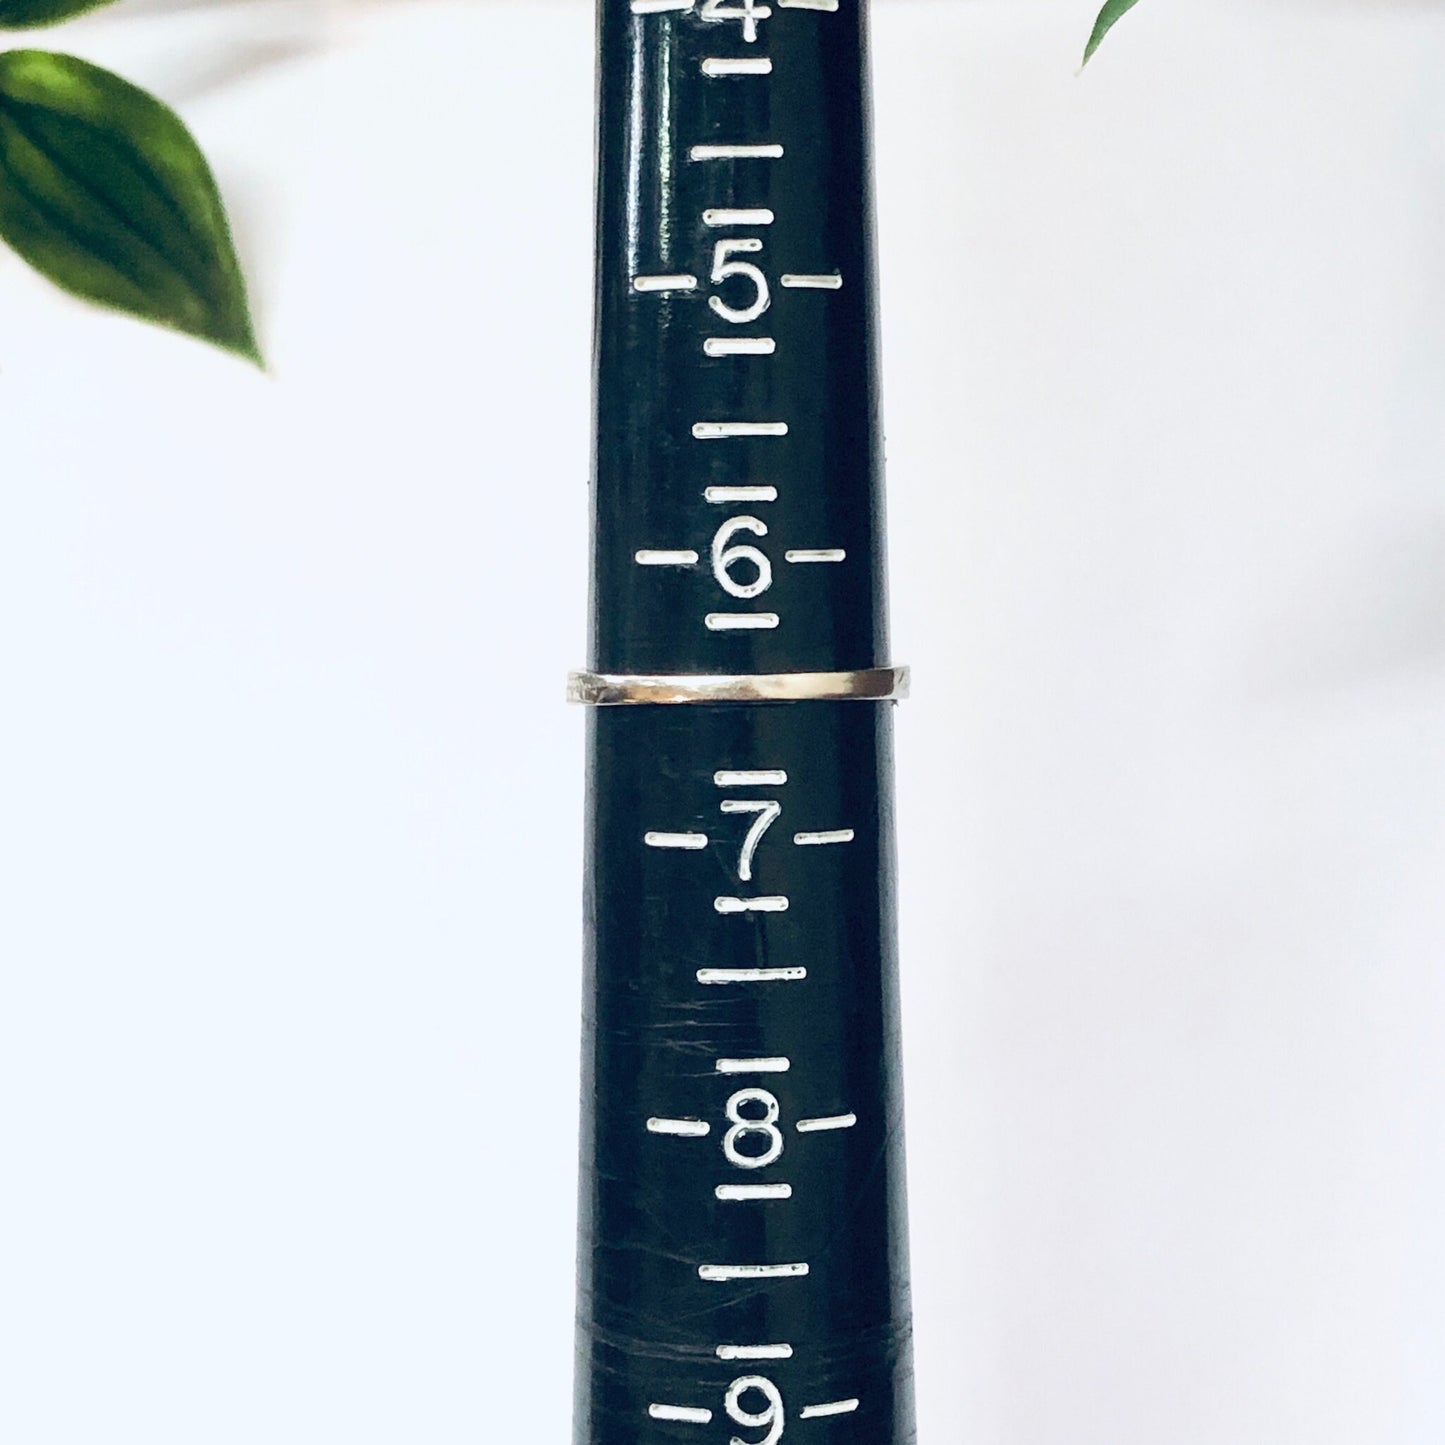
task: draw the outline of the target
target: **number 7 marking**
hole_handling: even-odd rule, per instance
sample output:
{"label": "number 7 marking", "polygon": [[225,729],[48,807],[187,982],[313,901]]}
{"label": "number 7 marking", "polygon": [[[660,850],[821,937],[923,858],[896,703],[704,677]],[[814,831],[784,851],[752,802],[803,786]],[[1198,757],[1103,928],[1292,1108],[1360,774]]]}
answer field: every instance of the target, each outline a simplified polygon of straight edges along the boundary
{"label": "number 7 marking", "polygon": [[753,861],[758,847],[764,835],[781,814],[781,804],[775,801],[750,801],[729,799],[721,802],[720,806],[722,813],[754,813],[758,815],[747,834],[740,852],[738,874],[741,881],[751,881]]}

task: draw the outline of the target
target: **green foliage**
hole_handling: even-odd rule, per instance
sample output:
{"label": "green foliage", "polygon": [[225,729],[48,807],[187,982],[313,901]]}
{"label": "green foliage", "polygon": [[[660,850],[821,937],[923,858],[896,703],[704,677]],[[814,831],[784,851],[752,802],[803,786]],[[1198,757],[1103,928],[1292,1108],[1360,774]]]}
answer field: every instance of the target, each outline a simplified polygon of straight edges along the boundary
{"label": "green foliage", "polygon": [[1083,64],[1087,64],[1113,26],[1136,4],[1138,0],[1107,0],[1099,14],[1084,53]]}
{"label": "green foliage", "polygon": [[75,295],[213,342],[259,363],[245,292],[221,198],[204,157],[179,118],[158,100],[109,72],[74,57],[33,50],[0,52],[0,236],[37,270]]}
{"label": "green foliage", "polygon": [[0,0],[0,29],[27,29],[48,26],[109,3],[114,0]]}

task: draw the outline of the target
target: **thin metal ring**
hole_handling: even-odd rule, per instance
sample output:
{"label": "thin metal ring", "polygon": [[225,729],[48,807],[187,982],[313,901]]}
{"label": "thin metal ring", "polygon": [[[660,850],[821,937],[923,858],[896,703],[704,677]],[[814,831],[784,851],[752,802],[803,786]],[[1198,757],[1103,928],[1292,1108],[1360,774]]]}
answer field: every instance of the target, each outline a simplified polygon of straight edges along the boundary
{"label": "thin metal ring", "polygon": [[908,667],[832,672],[809,672],[742,675],[632,675],[574,672],[569,676],[568,702],[599,706],[860,700],[865,701],[897,701],[908,697],[910,678]]}

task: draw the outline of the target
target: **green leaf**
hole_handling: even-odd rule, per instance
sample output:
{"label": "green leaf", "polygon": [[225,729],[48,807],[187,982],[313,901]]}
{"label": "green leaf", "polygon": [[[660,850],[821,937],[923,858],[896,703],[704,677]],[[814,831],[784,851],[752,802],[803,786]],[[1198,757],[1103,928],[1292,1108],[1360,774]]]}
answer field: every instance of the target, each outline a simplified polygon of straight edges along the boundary
{"label": "green leaf", "polygon": [[114,0],[0,0],[0,29],[27,29],[48,26],[109,3]]}
{"label": "green leaf", "polygon": [[1092,33],[1085,50],[1082,63],[1086,65],[1114,25],[1136,4],[1138,0],[1107,0],[1097,19]]}
{"label": "green leaf", "polygon": [[108,72],[74,57],[33,50],[0,52],[0,235],[29,263],[61,287],[81,297],[207,340],[260,363],[241,275],[221,198],[203,155],[179,118],[158,100]]}

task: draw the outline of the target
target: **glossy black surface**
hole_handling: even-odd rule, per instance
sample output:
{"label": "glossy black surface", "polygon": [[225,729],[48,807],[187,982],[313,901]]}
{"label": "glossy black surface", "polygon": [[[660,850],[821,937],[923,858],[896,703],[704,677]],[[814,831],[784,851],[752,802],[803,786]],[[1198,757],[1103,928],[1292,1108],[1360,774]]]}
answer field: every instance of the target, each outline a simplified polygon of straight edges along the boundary
{"label": "glossy black surface", "polygon": [[[626,0],[604,0],[600,7],[600,94],[593,587],[590,667],[605,672],[773,672],[864,668],[888,663],[883,583],[880,429],[864,4],[844,0],[836,13],[775,9],[752,46],[742,40],[739,23],[706,23],[693,14],[632,16]],[[719,589],[708,563],[710,541],[723,520],[750,513],[766,525],[775,583],[764,597],[738,604]],[[745,278],[709,281],[718,240],[762,239],[763,251],[748,256],[768,277],[772,305],[755,323],[733,327],[710,309],[710,296],[741,307],[755,294]],[[707,420],[786,421],[787,437],[698,441],[691,427]],[[777,630],[712,633],[703,624],[708,612],[733,608],[777,613]],[[694,143],[780,143],[783,159],[689,160]],[[721,507],[703,501],[705,486],[774,484],[781,494],[774,504]],[[707,357],[702,343],[721,336],[771,337],[778,345],[772,356]],[[708,79],[699,66],[709,56],[768,58],[772,75]],[[637,549],[697,550],[703,563],[688,570],[638,567]],[[776,217],[768,226],[708,226],[705,210],[765,207]],[[700,286],[689,294],[638,293],[635,276],[692,273]],[[842,548],[848,560],[838,565],[788,565],[787,549]],[[782,275],[836,273],[843,279],[837,291],[784,289]]]}

